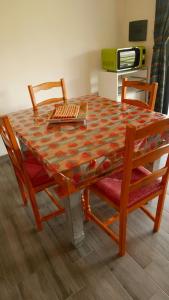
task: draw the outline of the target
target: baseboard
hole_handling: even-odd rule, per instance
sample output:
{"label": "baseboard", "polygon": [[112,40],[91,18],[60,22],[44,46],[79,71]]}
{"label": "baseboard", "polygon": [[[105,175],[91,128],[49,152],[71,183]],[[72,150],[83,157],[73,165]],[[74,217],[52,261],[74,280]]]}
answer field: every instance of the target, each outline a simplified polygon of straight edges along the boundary
{"label": "baseboard", "polygon": [[0,164],[6,162],[10,161],[9,160],[9,157],[7,153],[6,155],[4,155],[0,156]]}

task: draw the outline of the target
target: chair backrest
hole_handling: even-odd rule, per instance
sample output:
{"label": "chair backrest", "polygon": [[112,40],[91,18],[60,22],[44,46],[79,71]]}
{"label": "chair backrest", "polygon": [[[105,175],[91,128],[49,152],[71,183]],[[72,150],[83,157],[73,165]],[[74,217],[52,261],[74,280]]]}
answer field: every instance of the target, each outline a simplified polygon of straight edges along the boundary
{"label": "chair backrest", "polygon": [[[144,82],[138,81],[130,81],[126,78],[124,78],[122,84],[121,102],[133,105],[144,108],[152,110],[154,110],[154,109],[156,98],[157,91],[158,87],[158,83],[156,82],[154,82],[150,84]],[[127,95],[127,87],[132,88],[143,91],[149,93],[148,102],[149,103],[144,102],[140,100],[134,99],[128,99],[126,93]]]}
{"label": "chair backrest", "polygon": [[[67,98],[65,84],[64,79],[60,79],[59,81],[53,82],[48,82],[39,84],[34,86],[30,85],[28,85],[28,88],[32,103],[33,109],[36,110],[38,109],[38,106],[44,105],[46,104],[58,102],[62,101],[65,103],[67,103]],[[62,97],[58,98],[52,98],[40,101],[37,104],[36,99],[36,98],[35,94],[39,92],[39,91],[48,90],[54,88],[58,88],[60,87],[62,91]]]}
{"label": "chair backrest", "polygon": [[[165,191],[169,174],[169,118],[167,118],[139,129],[129,124],[126,129],[125,145],[124,164],[124,170],[122,182],[121,195],[121,209],[126,209],[129,197],[129,193],[142,187],[145,187],[152,183],[156,178],[162,178],[161,185],[163,192]],[[165,166],[153,171],[149,174],[135,182],[131,182],[132,170],[140,166],[145,166],[159,159],[167,153],[167,158]]]}
{"label": "chair backrest", "polygon": [[9,120],[8,116],[2,116],[0,121],[1,127],[1,133],[0,131],[1,136],[6,148],[12,163],[15,171],[16,175],[22,176],[23,171],[21,165],[22,167],[22,155],[20,150],[15,136],[11,125]]}

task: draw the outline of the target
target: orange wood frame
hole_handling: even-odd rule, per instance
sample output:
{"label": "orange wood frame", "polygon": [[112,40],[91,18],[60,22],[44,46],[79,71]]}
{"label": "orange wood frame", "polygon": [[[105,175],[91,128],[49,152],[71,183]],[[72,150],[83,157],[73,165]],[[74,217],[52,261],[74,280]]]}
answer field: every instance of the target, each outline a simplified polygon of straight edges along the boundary
{"label": "orange wood frame", "polygon": [[[124,163],[122,183],[121,187],[120,206],[117,206],[104,195],[104,193],[100,193],[93,185],[84,190],[82,202],[86,220],[92,220],[102,228],[119,246],[119,255],[122,256],[125,254],[126,246],[126,237],[127,215],[138,208],[140,208],[154,223],[154,232],[159,230],[165,197],[169,173],[169,144],[159,146],[155,149],[143,154],[143,153],[136,157],[134,154],[134,149],[135,141],[144,138],[167,131],[169,131],[169,118],[161,120],[137,130],[134,126],[128,125],[126,129]],[[117,213],[109,219],[102,221],[92,212],[89,199],[89,191],[91,191],[98,195],[101,199],[105,201],[117,211]],[[145,166],[148,162],[152,163],[165,154],[167,154],[167,158],[165,167],[159,169],[133,183],[131,181],[132,170],[137,167],[142,165]],[[139,202],[129,207],[128,205],[129,195],[130,192],[145,186],[151,183],[155,180],[161,178],[161,183],[158,191],[143,199]],[[156,213],[154,216],[144,205],[156,197],[158,197],[158,201],[157,206]],[[119,235],[113,232],[108,226],[117,220],[119,220]]]}
{"label": "orange wood frame", "polygon": [[[124,103],[148,109],[153,111],[154,109],[156,98],[158,86],[158,82],[154,82],[150,84],[144,82],[136,81],[128,81],[128,79],[126,78],[124,78],[122,84],[121,102]],[[127,87],[132,87],[136,89],[143,90],[146,92],[149,92],[149,98],[148,103],[146,103],[140,100],[132,99],[127,99],[126,92],[127,94]]]}
{"label": "orange wood frame", "polygon": [[[29,198],[35,218],[36,225],[38,230],[42,230],[42,222],[48,220],[53,217],[64,213],[64,209],[59,203],[57,199],[47,188],[51,187],[56,185],[56,181],[54,180],[46,184],[40,185],[35,188],[32,185],[28,175],[23,165],[23,159],[21,151],[19,148],[18,144],[12,129],[11,125],[7,116],[3,116],[1,119],[1,135],[7,150],[12,163],[19,187],[23,201],[23,204],[26,205],[27,203],[27,199]],[[55,205],[57,209],[50,213],[42,216],[40,213],[36,199],[36,194],[42,191],[46,192],[50,199]]]}
{"label": "orange wood frame", "polygon": [[[28,84],[28,88],[32,104],[34,112],[35,111],[38,109],[38,106],[45,105],[45,104],[54,103],[62,101],[65,103],[67,103],[67,95],[65,86],[65,82],[64,79],[60,79],[60,81],[54,82],[48,82],[39,84],[35,86],[29,85]],[[41,101],[38,103],[36,103],[36,99],[35,94],[42,90],[47,90],[56,87],[61,87],[62,91],[62,93],[63,97],[59,98],[52,98]]]}

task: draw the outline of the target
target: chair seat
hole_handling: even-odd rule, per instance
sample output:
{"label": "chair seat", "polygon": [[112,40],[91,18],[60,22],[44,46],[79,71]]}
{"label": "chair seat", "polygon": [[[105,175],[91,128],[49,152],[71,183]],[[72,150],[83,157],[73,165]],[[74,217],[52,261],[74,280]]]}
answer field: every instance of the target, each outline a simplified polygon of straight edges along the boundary
{"label": "chair seat", "polygon": [[29,177],[33,187],[36,188],[40,186],[54,184],[54,179],[48,175],[42,163],[36,159],[36,157],[30,152],[32,151],[24,151],[24,157],[23,164],[27,173]]}
{"label": "chair seat", "polygon": [[[98,191],[100,194],[104,195],[107,199],[115,204],[115,205],[120,206],[121,185],[122,181],[123,172],[117,172],[107,177],[102,179],[93,185],[94,189]],[[151,195],[160,190],[161,186],[160,180],[154,180],[154,182],[141,188],[134,191],[129,194],[128,208],[145,198]],[[140,179],[152,173],[145,168],[141,166],[141,167],[134,169],[132,175],[131,183],[135,182]]]}
{"label": "chair seat", "polygon": [[69,194],[69,192],[66,185],[56,185],[54,189],[55,192],[60,199],[64,199],[63,198],[68,196]]}

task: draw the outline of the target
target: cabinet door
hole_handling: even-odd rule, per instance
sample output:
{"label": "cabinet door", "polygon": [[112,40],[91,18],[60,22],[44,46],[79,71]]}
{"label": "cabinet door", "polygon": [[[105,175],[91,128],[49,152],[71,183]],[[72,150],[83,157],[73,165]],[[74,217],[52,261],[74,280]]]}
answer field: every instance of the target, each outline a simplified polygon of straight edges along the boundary
{"label": "cabinet door", "polygon": [[99,96],[105,97],[110,99],[113,100],[117,100],[118,96],[118,77],[117,73],[102,71],[99,73],[98,84],[98,90]]}

